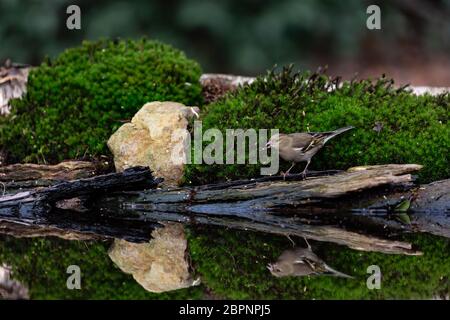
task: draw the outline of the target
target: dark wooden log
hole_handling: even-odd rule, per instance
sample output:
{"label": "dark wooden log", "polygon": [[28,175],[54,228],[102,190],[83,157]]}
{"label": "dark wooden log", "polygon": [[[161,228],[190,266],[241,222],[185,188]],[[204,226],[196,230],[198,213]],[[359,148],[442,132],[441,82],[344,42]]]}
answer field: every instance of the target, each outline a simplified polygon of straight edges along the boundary
{"label": "dark wooden log", "polygon": [[[43,232],[56,233],[55,229],[104,237],[115,237],[137,242],[148,241],[152,228],[158,227],[160,222],[177,221],[189,224],[202,224],[263,232],[281,235],[296,235],[320,241],[329,241],[360,250],[414,255],[420,253],[408,243],[392,240],[392,232],[430,230],[409,228],[389,217],[372,215],[390,207],[385,195],[395,194],[398,198],[421,190],[412,184],[414,172],[421,168],[417,165],[382,165],[352,168],[344,172],[328,172],[326,176],[309,177],[305,181],[294,175],[286,181],[279,177],[268,177],[260,179],[238,181],[188,188],[139,190],[144,187],[138,183],[131,187],[140,191],[124,191],[123,183],[136,183],[134,174],[139,175],[140,169],[119,174],[114,174],[64,183],[41,190],[0,198],[0,216],[3,220],[53,228]],[[69,205],[68,198],[92,195],[88,201],[81,202],[85,208],[79,211],[81,204]],[[154,187],[159,181],[146,182],[147,187]],[[355,209],[367,208],[358,213]],[[13,233],[12,227],[8,226],[9,233]]]}
{"label": "dark wooden log", "polygon": [[421,165],[408,164],[406,165],[383,165],[351,168],[347,171],[325,176],[309,178],[305,180],[283,181],[285,180],[265,181],[251,180],[209,185],[191,188],[177,188],[170,190],[158,190],[145,193],[140,193],[138,202],[148,203],[154,206],[172,204],[182,204],[189,207],[187,210],[193,213],[202,213],[206,210],[225,212],[241,211],[250,214],[256,211],[266,211],[289,207],[294,208],[312,204],[316,205],[319,203],[379,187],[386,186],[411,186],[414,179],[411,173],[420,170]]}
{"label": "dark wooden log", "polygon": [[[45,188],[32,190],[4,196],[0,198],[0,207],[20,201],[25,201],[44,202],[51,203],[60,200],[73,198],[85,195],[92,196],[101,193],[106,193],[121,190],[139,190],[156,187],[163,179],[155,179],[148,168],[144,167],[133,167],[119,173],[113,173],[87,178],[61,182]],[[70,175],[77,174],[71,170]],[[62,174],[59,170],[57,174]]]}
{"label": "dark wooden log", "polygon": [[310,178],[306,180],[290,181],[277,180],[273,181],[256,180],[242,181],[210,185],[193,188],[177,188],[170,190],[153,190],[145,192],[125,192],[108,195],[95,202],[96,210],[112,216],[117,215],[129,217],[127,220],[147,222],[170,221],[177,221],[185,223],[214,225],[239,229],[251,230],[282,235],[295,235],[321,241],[328,241],[348,246],[355,249],[388,253],[419,254],[409,243],[388,240],[369,234],[363,230],[352,230],[347,228],[346,222],[351,216],[332,219],[327,215],[317,214],[313,217],[300,214],[307,208],[319,208],[322,204],[325,213],[328,204],[341,198],[383,186],[404,185],[410,186],[413,179],[410,173],[421,169],[416,165],[386,165],[354,168],[348,171],[320,177]]}
{"label": "dark wooden log", "polygon": [[143,190],[153,188],[163,181],[163,179],[153,177],[148,167],[133,167],[119,173],[112,173],[89,178],[63,182],[35,192],[42,200],[50,203],[65,199],[88,195],[91,196],[95,196],[99,194],[105,194],[119,190],[123,191],[130,190]]}
{"label": "dark wooden log", "polygon": [[4,166],[0,166],[0,179],[1,187],[5,189],[0,191],[7,193],[13,193],[20,189],[29,189],[39,187],[45,187],[70,180],[81,179],[95,176],[103,172],[107,166],[107,163],[98,162],[76,161],[66,161],[55,165],[21,164],[15,164]]}
{"label": "dark wooden log", "polygon": [[60,183],[47,188],[33,190],[5,196],[0,198],[0,232],[16,236],[39,236],[50,235],[70,239],[112,238],[116,237],[134,241],[141,241],[148,240],[151,230],[159,225],[155,223],[148,223],[144,226],[133,221],[128,222],[121,219],[110,217],[106,220],[101,213],[93,214],[87,210],[83,212],[71,210],[62,210],[57,208],[60,200],[72,199],[76,197],[85,196],[86,206],[91,200],[97,198],[102,194],[107,194],[119,190],[142,190],[156,187],[162,179],[155,179],[148,168],[142,167],[134,167],[119,173],[113,173],[99,176]]}

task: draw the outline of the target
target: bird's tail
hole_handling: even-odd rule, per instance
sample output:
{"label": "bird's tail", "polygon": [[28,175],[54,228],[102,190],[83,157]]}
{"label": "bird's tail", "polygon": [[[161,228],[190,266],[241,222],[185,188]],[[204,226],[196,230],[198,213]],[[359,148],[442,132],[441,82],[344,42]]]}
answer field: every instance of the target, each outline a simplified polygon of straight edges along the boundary
{"label": "bird's tail", "polygon": [[324,142],[325,143],[329,140],[340,134],[345,132],[354,128],[353,126],[348,126],[346,127],[340,128],[333,131],[327,132],[327,136],[325,137]]}
{"label": "bird's tail", "polygon": [[328,275],[333,276],[347,278],[353,279],[354,277],[351,276],[338,271],[325,264],[324,263],[324,267],[327,272]]}

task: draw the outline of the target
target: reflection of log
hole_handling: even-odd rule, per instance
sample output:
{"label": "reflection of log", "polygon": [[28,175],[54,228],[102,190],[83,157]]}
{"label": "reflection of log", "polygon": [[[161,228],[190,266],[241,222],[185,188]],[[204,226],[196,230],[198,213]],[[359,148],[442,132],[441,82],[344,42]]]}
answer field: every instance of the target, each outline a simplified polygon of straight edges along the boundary
{"label": "reflection of log", "polygon": [[0,233],[20,238],[25,237],[46,237],[48,236],[57,237],[68,240],[98,240],[120,238],[132,242],[145,242],[149,240],[151,232],[161,225],[149,221],[145,223],[139,222],[130,222],[119,219],[109,218],[103,218],[100,216],[96,216],[63,210],[55,210],[38,217],[27,219],[19,217],[0,217]]}
{"label": "reflection of log", "polygon": [[306,224],[301,219],[281,217],[262,213],[259,219],[238,219],[242,216],[238,213],[232,214],[233,217],[215,216],[215,214],[199,214],[193,215],[178,213],[161,212],[135,208],[132,212],[140,212],[140,215],[130,219],[145,221],[169,221],[178,222],[195,225],[200,224],[224,227],[242,230],[249,230],[278,235],[289,236],[297,236],[320,241],[332,242],[337,244],[344,245],[356,250],[377,252],[395,254],[420,255],[422,252],[413,249],[411,244],[406,242],[389,240],[373,236],[350,231],[337,227],[325,225],[312,225]]}
{"label": "reflection of log", "polygon": [[290,215],[286,216],[286,212],[295,213],[295,207],[316,206],[321,203],[367,189],[388,185],[409,184],[412,180],[410,173],[421,168],[417,165],[388,165],[354,168],[346,172],[299,181],[245,181],[238,183],[234,182],[190,188],[181,188],[170,191],[164,190],[154,190],[147,192],[130,192],[107,196],[96,202],[97,210],[101,210],[104,214],[128,216],[127,220],[142,221],[178,221],[188,223],[213,225],[285,235],[295,235],[322,241],[328,241],[345,245],[355,249],[388,253],[418,254],[408,243],[386,240],[333,226],[316,224],[326,223],[327,217],[312,219]]}
{"label": "reflection of log", "polygon": [[[0,220],[0,233],[3,234],[21,238],[34,237],[45,237],[52,236],[68,240],[100,240],[105,237],[103,237],[97,234],[90,232],[80,232],[73,228],[67,229],[63,228],[59,228],[55,226],[35,224],[31,221],[28,223],[21,221],[20,223],[17,221]],[[66,224],[69,225],[69,222]]]}
{"label": "reflection of log", "polygon": [[[408,243],[384,239],[394,231],[427,231],[427,228],[415,228],[401,225],[387,216],[377,216],[351,210],[357,208],[379,208],[382,199],[393,194],[397,197],[415,192],[420,195],[421,189],[412,188],[412,173],[420,169],[420,165],[381,165],[352,168],[345,172],[328,172],[326,176],[309,177],[305,180],[293,180],[295,176],[287,181],[274,177],[243,181],[237,181],[196,187],[165,190],[124,191],[125,180],[135,190],[140,190],[144,187],[134,179],[140,174],[150,174],[148,170],[136,169],[120,174],[113,174],[64,183],[36,191],[0,198],[0,220],[42,227],[40,233],[74,232],[73,237],[80,237],[79,232],[89,236],[115,237],[137,242],[148,241],[151,229],[164,221],[178,221],[186,223],[213,225],[283,235],[295,235],[322,241],[329,241],[361,250],[389,253],[414,254],[419,253]],[[85,201],[74,201],[68,207],[68,198],[95,194]],[[11,234],[22,232],[9,225],[5,229]],[[127,180],[122,177],[134,173],[135,177]],[[146,186],[155,186],[158,181],[152,180]],[[34,229],[28,235],[38,232]],[[67,207],[73,210],[62,210]],[[52,209],[48,205],[55,204]]]}

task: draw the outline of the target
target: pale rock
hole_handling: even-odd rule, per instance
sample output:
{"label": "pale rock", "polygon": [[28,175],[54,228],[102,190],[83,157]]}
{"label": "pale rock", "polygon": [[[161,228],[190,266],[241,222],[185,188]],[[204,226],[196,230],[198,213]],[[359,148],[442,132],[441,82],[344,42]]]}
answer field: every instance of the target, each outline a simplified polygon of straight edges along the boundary
{"label": "pale rock", "polygon": [[188,138],[189,134],[187,130],[188,120],[193,117],[198,115],[199,109],[196,107],[187,107],[180,103],[172,102],[152,102],[146,104],[135,114],[130,123],[125,124],[118,129],[110,138],[108,142],[108,146],[114,156],[114,160],[116,171],[121,171],[133,166],[149,166],[156,177],[164,177],[164,186],[175,186],[179,185],[183,176],[185,163]]}

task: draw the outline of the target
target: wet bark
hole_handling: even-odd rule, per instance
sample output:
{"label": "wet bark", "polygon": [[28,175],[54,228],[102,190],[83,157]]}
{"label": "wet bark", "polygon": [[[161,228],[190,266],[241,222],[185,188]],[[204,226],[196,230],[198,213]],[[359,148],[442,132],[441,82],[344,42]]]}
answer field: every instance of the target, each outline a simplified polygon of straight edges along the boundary
{"label": "wet bark", "polygon": [[347,229],[346,225],[351,216],[334,218],[327,214],[323,215],[319,212],[327,213],[327,206],[342,197],[376,188],[381,186],[410,185],[413,179],[411,173],[420,169],[418,165],[386,165],[354,168],[346,172],[340,172],[298,181],[299,176],[290,177],[291,181],[285,181],[279,177],[270,177],[253,180],[235,181],[192,188],[178,188],[171,190],[154,190],[143,192],[128,192],[106,196],[96,202],[96,210],[101,210],[104,214],[128,216],[135,221],[176,221],[191,225],[200,224],[210,225],[282,235],[294,235],[316,240],[333,242],[359,250],[388,253],[419,254],[409,243],[390,240],[366,233],[364,228]]}
{"label": "wet bark", "polygon": [[[449,234],[448,216],[442,213],[448,211],[449,199],[448,182],[445,181],[420,187],[415,186],[413,173],[422,167],[418,165],[382,165],[378,166],[356,167],[343,172],[333,171],[315,174],[304,180],[294,174],[285,181],[280,177],[268,177],[186,188],[154,189],[160,181],[154,179],[148,169],[134,168],[121,173],[106,175],[66,182],[42,189],[0,198],[0,232],[16,235],[34,236],[53,235],[74,239],[93,238],[120,238],[135,242],[148,241],[153,228],[160,226],[159,222],[176,221],[193,225],[200,224],[263,232],[280,235],[294,235],[316,240],[333,242],[359,250],[403,254],[420,254],[410,243],[392,240],[393,233],[412,232],[430,232],[445,236]],[[397,219],[395,211],[390,212],[402,197],[413,201],[408,212],[413,223],[406,225]],[[439,214],[419,214],[426,209],[431,209],[436,203]]]}
{"label": "wet bark", "polygon": [[[104,194],[108,194],[120,190],[142,190],[156,187],[162,179],[155,179],[148,168],[140,167],[134,167],[119,173],[112,173],[89,178],[63,182],[46,188],[40,188],[0,197],[0,232],[18,237],[45,236],[57,236],[67,239],[77,239],[81,240],[105,238],[122,238],[131,241],[143,241],[158,224],[150,222],[144,225],[131,221],[127,221],[122,217],[104,217],[101,212],[93,212],[89,209],[90,203]],[[68,206],[67,202],[75,199],[75,206]]]}
{"label": "wet bark", "polygon": [[106,165],[100,162],[97,163],[84,161],[67,161],[54,165],[20,164],[15,164],[4,166],[0,166],[0,181],[2,184],[0,187],[4,187],[5,193],[13,193],[19,189],[27,189],[39,187],[44,187],[70,180],[92,177],[104,171]]}

